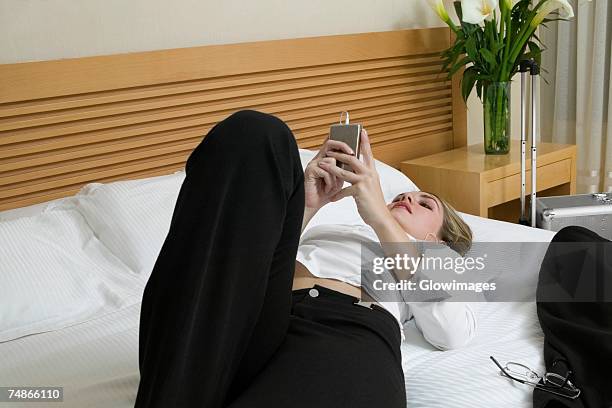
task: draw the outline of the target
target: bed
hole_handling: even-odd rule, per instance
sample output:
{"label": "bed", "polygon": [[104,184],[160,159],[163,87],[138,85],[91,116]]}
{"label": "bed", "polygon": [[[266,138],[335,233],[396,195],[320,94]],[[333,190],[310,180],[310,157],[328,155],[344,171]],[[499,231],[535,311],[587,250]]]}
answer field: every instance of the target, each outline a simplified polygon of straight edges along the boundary
{"label": "bed", "polygon": [[[364,124],[369,131],[386,199],[401,191],[419,189],[395,168],[402,160],[466,145],[465,107],[460,99],[457,82],[440,75],[438,53],[450,44],[450,30],[441,28],[284,40],[0,66],[0,260],[0,386],[63,386],[65,407],[132,407],[138,384],[138,326],[141,294],[168,228],[173,208],[184,174],[184,161],[211,125],[239,108],[254,108],[278,115],[289,124],[299,142],[304,165],[323,140],[329,126],[350,101],[351,118]],[[410,321],[406,326],[402,353],[409,407],[531,407],[531,392],[502,379],[487,356],[526,363],[537,370],[542,368],[542,336],[533,302],[500,303],[473,303],[478,317],[478,336],[464,349],[441,352],[429,345]],[[479,241],[550,242],[554,233],[463,214]],[[318,214],[312,222],[358,222],[358,215],[347,199]],[[539,266],[535,259],[528,270],[534,280]],[[40,403],[23,403],[19,406],[40,407]]]}
{"label": "bed", "polygon": [[[43,204],[0,213],[0,237],[5,241],[5,234],[11,233],[12,246],[1,248],[3,260],[15,255],[15,248],[20,248],[22,256],[41,252],[50,245],[49,238],[61,235],[68,239],[65,225],[71,225],[74,219],[85,220],[77,225],[82,232],[69,237],[71,241],[82,239],[74,248],[82,247],[83,259],[102,254],[110,266],[87,278],[114,290],[130,287],[130,293],[116,293],[124,301],[116,303],[110,295],[100,308],[91,309],[77,319],[47,320],[45,327],[31,325],[12,332],[5,330],[1,333],[0,353],[3,357],[0,367],[0,385],[47,385],[64,386],[64,407],[129,407],[133,404],[138,384],[138,329],[141,294],[167,230],[175,201],[184,176],[183,170],[169,175],[108,183],[89,183],[75,195]],[[405,327],[406,341],[401,345],[409,407],[464,407],[487,406],[514,407],[531,406],[530,391],[518,388],[497,375],[497,370],[487,357],[492,354],[502,360],[524,361],[539,369],[542,363],[542,337],[533,302],[473,303],[478,317],[478,334],[466,348],[439,352],[426,342],[411,321]],[[488,241],[501,232],[508,241],[550,241],[552,232],[462,214],[474,230],[476,241]],[[399,191],[415,189],[414,185],[396,170],[378,161],[385,197],[389,199]],[[357,222],[359,216],[349,199],[332,205],[313,219],[313,225],[330,221]],[[36,273],[53,269],[50,260],[34,260],[29,270],[35,270],[36,262],[40,262]],[[34,282],[23,282],[12,291],[32,289]],[[301,150],[304,165],[313,156],[311,151]],[[84,273],[80,262],[71,266],[75,275]],[[117,275],[127,278],[112,286]],[[72,259],[79,258],[73,248],[70,252]],[[49,291],[59,291],[58,287],[46,286]],[[2,265],[2,277],[10,273]]]}

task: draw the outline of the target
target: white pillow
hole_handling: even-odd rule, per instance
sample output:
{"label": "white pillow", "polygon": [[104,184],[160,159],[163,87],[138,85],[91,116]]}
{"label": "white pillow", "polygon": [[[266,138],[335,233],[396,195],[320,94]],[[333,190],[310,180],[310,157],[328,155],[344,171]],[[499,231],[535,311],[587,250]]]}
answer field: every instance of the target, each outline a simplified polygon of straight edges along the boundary
{"label": "white pillow", "polygon": [[169,229],[171,218],[181,186],[186,173],[181,170],[172,174],[132,180],[126,180],[107,183],[88,183],[68,202],[63,202],[49,208],[60,208],[73,207],[80,211],[102,242],[132,270],[138,274],[142,281],[148,279]]}
{"label": "white pillow", "polygon": [[144,287],[132,272],[99,241],[79,211],[68,210],[47,211],[35,216],[0,222],[0,311],[0,342],[8,341],[23,336],[62,328],[139,301]]}
{"label": "white pillow", "polygon": [[[169,175],[159,176],[142,179],[120,181],[109,183],[90,183],[85,186],[70,200],[60,202],[47,208],[75,208],[79,210],[104,244],[144,280],[148,279],[169,229],[171,218],[185,174],[184,169]],[[313,218],[308,227],[326,223],[363,223],[358,213],[353,199],[347,198],[335,203],[328,204]],[[385,198],[389,202],[398,192],[418,190],[414,184],[399,171],[379,161],[376,161]],[[316,152],[300,148],[300,156],[303,168],[313,158]]]}

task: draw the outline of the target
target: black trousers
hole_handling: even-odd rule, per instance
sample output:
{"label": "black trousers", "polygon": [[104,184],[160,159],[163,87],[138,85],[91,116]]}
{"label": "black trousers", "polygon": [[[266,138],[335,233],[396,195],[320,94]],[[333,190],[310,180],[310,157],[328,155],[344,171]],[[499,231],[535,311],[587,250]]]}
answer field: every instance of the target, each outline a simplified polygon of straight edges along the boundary
{"label": "black trousers", "polygon": [[304,209],[303,173],[295,139],[287,125],[276,117],[254,111],[247,110],[237,112],[215,125],[187,159],[185,179],[179,193],[167,235],[144,292],[140,320],[139,354],[140,380],[135,407],[320,407],[406,407],[404,379],[401,364],[399,327],[391,314],[380,308],[369,309],[355,304],[357,298],[321,287],[291,291],[295,261]]}
{"label": "black trousers", "polygon": [[570,379],[581,391],[580,397],[572,400],[536,389],[533,395],[533,408],[608,408],[612,406],[612,242],[583,227],[577,226],[567,226],[556,233],[543,260],[539,275],[537,294],[537,313],[544,335],[544,358],[547,372],[552,372],[565,377],[569,369],[573,372]]}

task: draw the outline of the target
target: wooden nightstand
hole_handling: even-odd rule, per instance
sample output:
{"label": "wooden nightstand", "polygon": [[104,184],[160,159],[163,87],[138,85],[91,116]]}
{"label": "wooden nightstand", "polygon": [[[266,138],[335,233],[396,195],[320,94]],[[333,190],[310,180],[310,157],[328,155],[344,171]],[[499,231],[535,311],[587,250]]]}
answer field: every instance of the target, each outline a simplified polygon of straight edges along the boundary
{"label": "wooden nightstand", "polygon": [[[483,144],[471,145],[419,158],[401,162],[400,167],[403,173],[413,180],[421,190],[434,193],[445,199],[458,210],[466,213],[513,222],[517,222],[520,215],[520,141],[513,140],[510,153],[503,155],[484,155]],[[546,143],[538,143],[537,148],[537,195],[542,196],[575,194],[576,182],[576,145]],[[531,193],[531,179],[530,146],[527,146],[526,165],[526,196]],[[526,208],[530,198],[527,197]]]}

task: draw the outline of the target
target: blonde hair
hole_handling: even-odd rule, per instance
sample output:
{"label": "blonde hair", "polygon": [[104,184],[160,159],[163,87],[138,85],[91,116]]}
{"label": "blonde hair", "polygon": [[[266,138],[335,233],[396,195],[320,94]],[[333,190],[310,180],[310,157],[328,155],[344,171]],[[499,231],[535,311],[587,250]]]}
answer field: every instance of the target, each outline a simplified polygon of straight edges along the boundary
{"label": "blonde hair", "polygon": [[433,193],[429,193],[436,197],[441,202],[443,209],[443,222],[439,232],[439,238],[444,241],[453,250],[463,256],[468,252],[472,245],[472,231],[468,224],[464,221],[454,208],[446,201]]}

